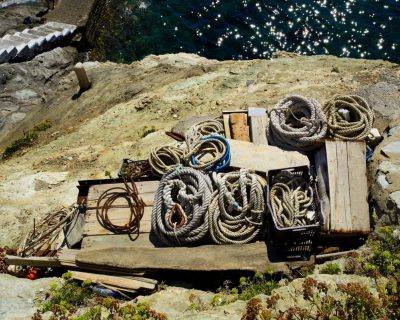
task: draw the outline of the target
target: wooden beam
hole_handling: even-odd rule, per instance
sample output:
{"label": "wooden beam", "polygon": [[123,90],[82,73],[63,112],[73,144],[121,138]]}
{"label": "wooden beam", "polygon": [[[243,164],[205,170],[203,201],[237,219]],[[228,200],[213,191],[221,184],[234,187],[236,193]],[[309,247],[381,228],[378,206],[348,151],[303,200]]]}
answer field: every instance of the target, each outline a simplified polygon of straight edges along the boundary
{"label": "wooden beam", "polygon": [[228,142],[229,142],[231,150],[231,159],[230,166],[236,168],[245,168],[261,172],[266,172],[270,170],[290,168],[300,166],[310,166],[309,158],[305,155],[296,151],[286,151],[274,146],[258,145],[248,142],[229,139]]}
{"label": "wooden beam", "polygon": [[233,113],[231,114],[230,115],[230,125],[231,137],[236,140],[246,141],[250,141],[250,138],[249,127],[247,123],[247,113]]}
{"label": "wooden beam", "polygon": [[29,266],[36,267],[60,267],[61,265],[58,259],[53,257],[23,257],[10,255],[6,255],[5,258],[6,263],[9,265]]}
{"label": "wooden beam", "polygon": [[258,108],[250,107],[248,110],[248,114],[250,125],[250,133],[251,141],[255,144],[264,145],[268,145],[267,137],[266,133],[267,121],[268,120],[265,108]]}

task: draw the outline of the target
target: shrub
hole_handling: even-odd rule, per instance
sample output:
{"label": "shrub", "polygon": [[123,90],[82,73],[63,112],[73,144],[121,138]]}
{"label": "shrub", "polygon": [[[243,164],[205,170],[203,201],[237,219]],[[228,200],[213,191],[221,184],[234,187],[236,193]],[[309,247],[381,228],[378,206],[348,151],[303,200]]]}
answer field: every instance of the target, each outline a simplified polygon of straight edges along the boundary
{"label": "shrub", "polygon": [[325,274],[332,274],[330,275],[338,274],[342,271],[341,270],[340,266],[336,263],[328,263],[322,267],[320,271],[320,273]]}
{"label": "shrub", "polygon": [[257,272],[252,278],[248,278],[244,277],[240,278],[239,291],[239,299],[244,300],[248,300],[252,298],[257,295],[261,294],[270,295],[273,290],[278,287],[277,283],[272,277],[272,272],[267,271],[266,273]]}

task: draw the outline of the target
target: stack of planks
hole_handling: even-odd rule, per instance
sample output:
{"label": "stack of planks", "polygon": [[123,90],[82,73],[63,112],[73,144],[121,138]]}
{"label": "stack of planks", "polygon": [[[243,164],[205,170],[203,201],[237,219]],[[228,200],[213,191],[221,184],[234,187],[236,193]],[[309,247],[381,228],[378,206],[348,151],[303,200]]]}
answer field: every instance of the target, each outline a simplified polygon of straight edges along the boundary
{"label": "stack of planks", "polygon": [[344,235],[360,235],[370,233],[370,219],[368,201],[368,188],[366,162],[366,145],[364,141],[351,142],[347,141],[333,141],[327,140],[324,147],[315,154],[315,164],[317,175],[319,189],[319,193],[322,204],[322,210],[324,214],[324,231],[329,234]]}

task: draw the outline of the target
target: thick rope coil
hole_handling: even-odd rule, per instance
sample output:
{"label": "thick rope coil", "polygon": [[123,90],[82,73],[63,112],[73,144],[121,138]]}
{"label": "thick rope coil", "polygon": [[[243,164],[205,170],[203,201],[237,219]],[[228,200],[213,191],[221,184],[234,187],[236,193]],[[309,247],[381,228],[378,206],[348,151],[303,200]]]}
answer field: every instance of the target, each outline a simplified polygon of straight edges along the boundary
{"label": "thick rope coil", "polygon": [[189,149],[203,137],[211,134],[215,134],[224,135],[224,127],[220,120],[214,119],[216,120],[206,120],[198,123],[192,126],[186,131],[185,136],[185,140],[187,145]]}
{"label": "thick rope coil", "polygon": [[374,118],[374,113],[372,109],[364,99],[355,95],[349,95],[347,96],[336,96],[324,104],[323,111],[326,115],[329,133],[332,137],[350,141],[361,140],[365,139],[368,135],[373,126]]}
{"label": "thick rope coil", "polygon": [[274,182],[269,194],[272,210],[277,226],[281,228],[305,226],[313,224],[315,222],[316,216],[313,206],[314,195],[313,190],[309,184],[302,179],[304,178],[288,172],[283,172],[283,174]]}
{"label": "thick rope coil", "polygon": [[213,196],[208,213],[211,239],[218,244],[243,244],[248,243],[255,239],[262,231],[265,214],[265,203],[263,193],[263,184],[260,182],[261,178],[245,169],[239,171],[227,173],[213,174],[213,179],[218,188],[214,191]]}
{"label": "thick rope coil", "polygon": [[57,252],[52,248],[52,244],[58,239],[60,234],[62,231],[64,226],[68,225],[80,211],[81,207],[75,204],[67,208],[64,208],[58,211],[53,212],[49,214],[37,223],[35,223],[33,228],[27,235],[20,245],[17,253],[22,256],[33,256],[38,255],[43,256],[52,255]]}
{"label": "thick rope coil", "polygon": [[270,118],[268,130],[268,139],[272,144],[289,150],[308,151],[318,147],[318,143],[326,136],[327,130],[326,118],[318,102],[313,99],[307,99],[300,96],[294,95],[281,100],[270,113]]}
{"label": "thick rope coil", "polygon": [[218,172],[222,170],[229,165],[231,157],[230,146],[227,140],[223,136],[216,134],[210,134],[212,135],[203,136],[193,145],[191,147],[185,155],[185,162],[191,167],[198,170],[206,171],[214,171]]}
{"label": "thick rope coil", "polygon": [[208,176],[192,168],[177,166],[162,178],[155,196],[155,203],[152,213],[152,229],[159,238],[165,243],[169,245],[186,245],[196,243],[203,239],[208,232],[208,208],[211,200],[212,190],[212,186],[211,181]]}
{"label": "thick rope coil", "polygon": [[[98,198],[96,212],[96,216],[99,223],[103,228],[117,234],[128,234],[131,240],[135,240],[139,235],[140,227],[140,222],[143,216],[145,204],[138,194],[138,191],[135,183],[132,178],[128,183],[128,177],[123,176],[125,187],[126,188],[118,187],[111,188],[107,190]],[[121,198],[125,199],[130,210],[130,214],[128,222],[123,225],[114,224],[110,219],[109,210],[113,205],[114,202]]]}
{"label": "thick rope coil", "polygon": [[183,152],[180,148],[173,146],[161,146],[163,147],[154,148],[151,150],[149,158],[149,163],[154,174],[161,176],[168,172],[175,166],[182,163]]}

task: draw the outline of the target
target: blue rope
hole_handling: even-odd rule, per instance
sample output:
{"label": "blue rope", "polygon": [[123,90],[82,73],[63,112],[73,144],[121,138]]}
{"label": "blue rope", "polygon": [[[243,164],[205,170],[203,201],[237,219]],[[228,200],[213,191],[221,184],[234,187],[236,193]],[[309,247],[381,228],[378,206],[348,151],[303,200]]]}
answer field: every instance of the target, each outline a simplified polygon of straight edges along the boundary
{"label": "blue rope", "polygon": [[366,155],[366,161],[368,161],[372,158],[373,154],[374,151],[371,147],[367,146]]}
{"label": "blue rope", "polygon": [[[222,135],[216,134],[210,134],[199,138],[203,141],[209,141],[218,140],[222,142],[225,146],[225,151],[221,158],[217,161],[207,168],[207,171],[212,171],[219,172],[225,169],[229,165],[231,158],[231,154],[229,142]],[[192,155],[191,159],[191,163],[198,166],[199,162],[195,156],[196,155]]]}

